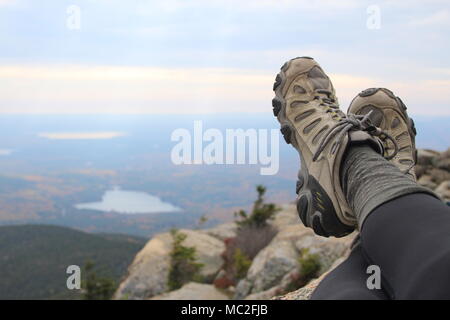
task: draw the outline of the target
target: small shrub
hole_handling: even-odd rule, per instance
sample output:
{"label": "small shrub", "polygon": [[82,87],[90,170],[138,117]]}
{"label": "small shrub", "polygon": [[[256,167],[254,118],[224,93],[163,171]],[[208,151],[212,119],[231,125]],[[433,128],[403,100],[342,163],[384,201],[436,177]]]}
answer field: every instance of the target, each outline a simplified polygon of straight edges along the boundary
{"label": "small shrub", "polygon": [[261,250],[267,246],[277,233],[276,229],[268,223],[279,210],[274,203],[264,203],[264,196],[266,188],[260,185],[256,188],[258,196],[254,203],[252,211],[249,215],[245,210],[241,210],[234,215],[239,219],[236,222],[238,226],[236,237],[224,240],[226,249],[222,255],[224,262],[224,268],[226,275],[220,284],[236,284],[238,280],[245,277],[253,259]]}
{"label": "small shrub", "polygon": [[171,233],[173,239],[172,250],[170,254],[171,262],[168,279],[168,284],[169,290],[175,290],[183,286],[184,284],[193,280],[199,280],[199,273],[204,264],[197,263],[196,254],[196,249],[193,247],[185,247],[183,244],[187,236],[174,228]]}
{"label": "small shrub", "polygon": [[289,285],[284,288],[284,293],[294,291],[305,286],[311,280],[318,277],[321,266],[319,256],[316,254],[310,254],[308,249],[302,249],[300,255],[298,259],[298,272],[292,273]]}
{"label": "small shrub", "polygon": [[270,225],[267,225],[263,227],[248,226],[240,228],[237,232],[235,240],[235,246],[241,250],[244,254],[252,260],[258,253],[270,243],[277,233],[277,229]]}
{"label": "small shrub", "polygon": [[83,274],[87,274],[82,284],[83,291],[82,292],[82,298],[85,300],[107,300],[111,299],[117,287],[117,285],[114,280],[106,277],[100,277],[95,270],[95,264],[89,261],[85,265]]}
{"label": "small shrub", "polygon": [[[240,279],[244,278],[251,263],[254,258],[261,250],[267,246],[277,233],[277,230],[268,224],[266,227],[258,228],[249,226],[238,229],[236,237],[227,239],[224,241],[225,245],[225,250],[222,256],[224,263],[224,269],[226,273],[226,277],[231,285],[235,284]],[[242,266],[243,262],[248,262],[248,268],[243,268]]]}
{"label": "small shrub", "polygon": [[241,250],[240,248],[236,248],[236,249],[233,256],[234,260],[235,275],[237,279],[241,279],[245,277],[249,268],[250,268],[252,261],[252,260],[247,257]]}
{"label": "small shrub", "polygon": [[221,289],[225,289],[233,285],[234,284],[232,280],[230,280],[226,275],[224,276],[223,276],[214,280],[213,284],[216,288]]}
{"label": "small shrub", "polygon": [[316,278],[321,267],[320,260],[319,256],[316,254],[310,254],[308,249],[303,249],[300,256],[298,261],[300,266],[300,270],[301,276],[306,283],[310,281],[312,279]]}
{"label": "small shrub", "polygon": [[195,229],[201,229],[208,221],[209,220],[207,216],[206,218],[206,215],[202,215],[198,220],[196,224]]}
{"label": "small shrub", "polygon": [[298,272],[291,274],[290,278],[290,282],[286,287],[279,289],[280,291],[278,294],[282,295],[283,294],[294,291],[304,286],[305,285],[303,281],[301,280],[300,273]]}
{"label": "small shrub", "polygon": [[253,208],[251,214],[248,214],[245,210],[241,210],[235,213],[235,216],[241,220],[235,221],[239,227],[248,227],[246,226],[255,227],[265,227],[270,219],[273,219],[276,213],[280,210],[275,204],[271,203],[264,203],[264,195],[267,189],[261,185],[256,186],[257,194],[257,199],[254,203]]}

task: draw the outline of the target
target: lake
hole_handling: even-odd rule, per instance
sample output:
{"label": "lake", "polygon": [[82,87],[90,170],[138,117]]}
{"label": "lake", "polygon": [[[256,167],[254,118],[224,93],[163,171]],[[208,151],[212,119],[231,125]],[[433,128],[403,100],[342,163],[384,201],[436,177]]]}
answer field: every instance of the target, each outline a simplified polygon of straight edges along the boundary
{"label": "lake", "polygon": [[133,214],[156,213],[181,211],[181,209],[169,203],[163,201],[157,197],[144,192],[123,190],[117,187],[113,189],[106,191],[99,202],[82,203],[74,205],[76,208],[82,210],[82,209],[102,211],[105,212],[115,212],[125,214]]}

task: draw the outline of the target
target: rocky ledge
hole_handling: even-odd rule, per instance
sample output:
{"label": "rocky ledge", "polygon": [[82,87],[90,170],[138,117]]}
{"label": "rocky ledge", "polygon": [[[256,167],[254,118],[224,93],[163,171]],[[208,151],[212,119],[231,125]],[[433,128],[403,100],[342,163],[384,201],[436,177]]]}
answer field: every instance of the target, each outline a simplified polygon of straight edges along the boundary
{"label": "rocky ledge", "polygon": [[[128,270],[128,275],[121,283],[115,295],[115,299],[273,299],[296,300],[308,299],[316,286],[324,276],[346,258],[355,233],[340,239],[319,237],[301,224],[294,205],[284,205],[271,224],[277,231],[275,237],[253,259],[245,276],[232,286],[217,289],[217,280],[225,274],[223,256],[226,240],[236,236],[237,226],[233,223],[223,224],[206,230],[192,230],[184,229],[179,231],[186,235],[185,245],[195,249],[198,262],[204,266],[201,270],[202,283],[191,282],[174,291],[169,291],[167,280],[170,268],[170,253],[173,241],[170,233],[162,233],[153,237],[137,255]],[[446,202],[450,202],[450,149],[442,153],[430,150],[419,150],[416,171],[419,183],[433,190]],[[299,263],[306,251],[319,267],[314,274],[315,279],[309,279],[307,284],[298,289],[299,279],[306,279],[306,274],[310,272],[308,265]]]}

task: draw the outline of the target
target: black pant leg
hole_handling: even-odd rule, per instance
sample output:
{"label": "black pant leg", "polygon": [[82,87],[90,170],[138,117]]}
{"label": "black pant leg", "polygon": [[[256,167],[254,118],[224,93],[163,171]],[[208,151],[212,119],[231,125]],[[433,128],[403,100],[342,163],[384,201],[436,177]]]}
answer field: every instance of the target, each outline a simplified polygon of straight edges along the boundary
{"label": "black pant leg", "polygon": [[382,286],[392,299],[450,299],[450,208],[436,198],[426,194],[417,193],[404,196],[388,202],[377,208],[369,215],[362,228],[361,235],[361,246],[368,263],[375,264],[380,267],[383,282]]}
{"label": "black pant leg", "polygon": [[357,246],[352,251],[349,257],[341,264],[327,275],[320,283],[313,293],[311,299],[314,300],[385,300],[387,297],[382,290],[376,289],[370,290],[367,286],[367,280],[369,276],[366,272],[368,264],[364,258],[362,252],[361,247]]}

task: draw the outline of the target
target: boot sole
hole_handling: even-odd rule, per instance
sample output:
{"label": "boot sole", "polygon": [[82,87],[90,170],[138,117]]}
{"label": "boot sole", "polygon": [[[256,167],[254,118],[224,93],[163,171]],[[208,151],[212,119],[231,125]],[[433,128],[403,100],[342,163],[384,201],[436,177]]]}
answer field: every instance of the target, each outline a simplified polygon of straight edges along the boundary
{"label": "boot sole", "polygon": [[286,104],[282,94],[282,91],[286,82],[285,72],[289,67],[292,61],[301,58],[313,59],[309,57],[298,57],[287,62],[281,67],[281,71],[277,74],[273,88],[276,97],[272,100],[273,112],[281,126],[280,130],[287,144],[291,144],[296,149],[300,156],[301,162],[301,169],[298,176],[297,189],[297,212],[304,225],[313,229],[315,233],[321,236],[327,237],[331,236],[340,237],[344,236],[352,232],[354,228],[342,223],[337,215],[331,200],[319,182],[309,173],[302,155],[295,140],[295,130],[286,116]]}

